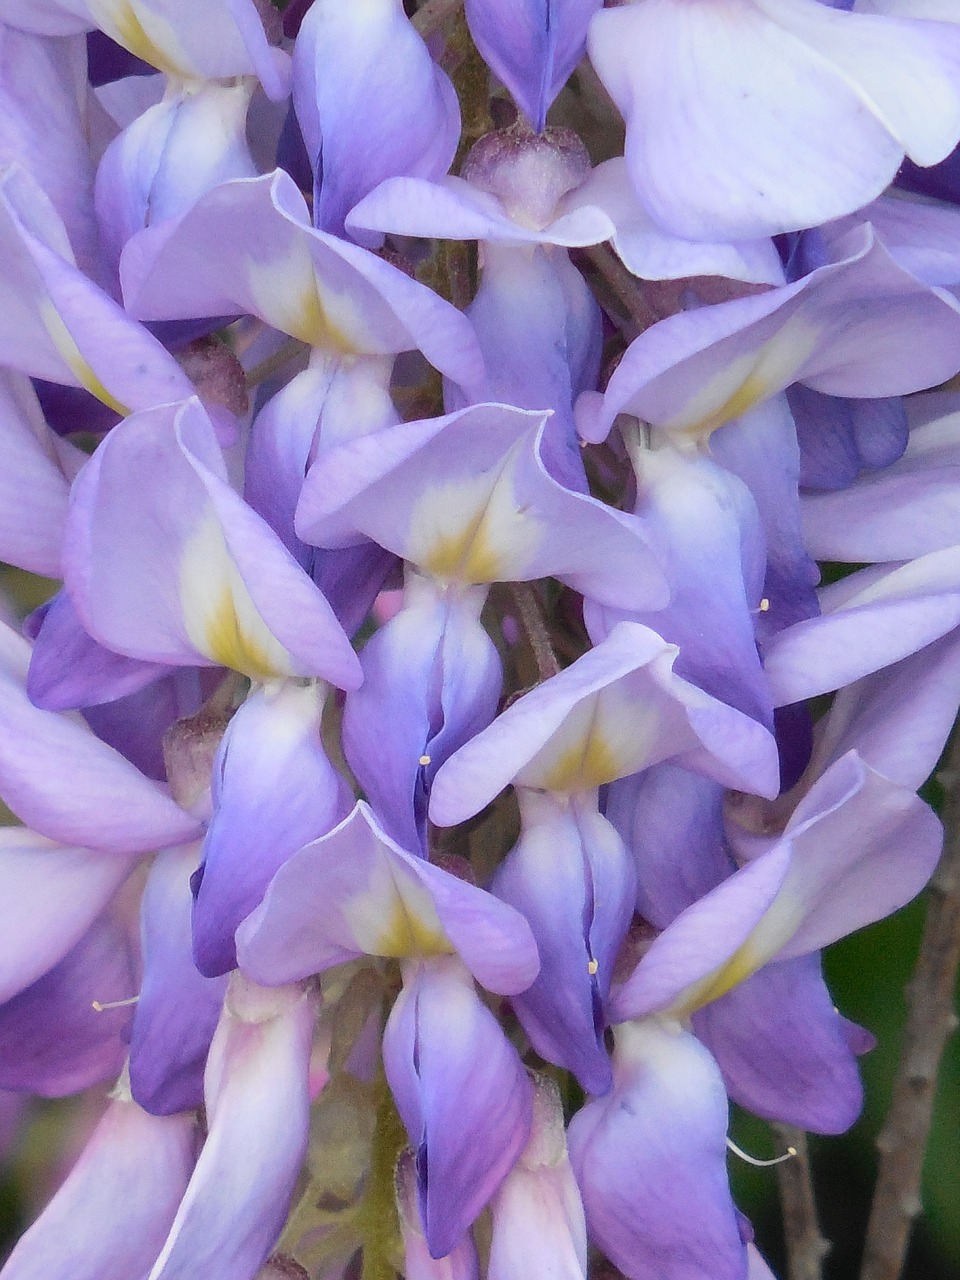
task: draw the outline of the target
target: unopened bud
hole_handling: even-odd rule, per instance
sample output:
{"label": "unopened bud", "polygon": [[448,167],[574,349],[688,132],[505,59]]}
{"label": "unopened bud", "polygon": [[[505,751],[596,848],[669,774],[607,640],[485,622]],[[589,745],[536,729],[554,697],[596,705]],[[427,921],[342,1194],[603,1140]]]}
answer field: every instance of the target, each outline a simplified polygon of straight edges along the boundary
{"label": "unopened bud", "polygon": [[255,1280],[309,1280],[309,1274],[301,1265],[285,1254],[277,1254],[268,1259],[257,1275]]}
{"label": "unopened bud", "polygon": [[591,166],[586,148],[577,134],[569,129],[550,127],[541,134],[534,134],[524,122],[519,121],[509,128],[488,134],[479,140],[470,152],[460,173],[463,179],[499,198],[511,218],[528,228],[543,229],[557,216],[557,208],[564,195],[580,186],[590,172]]}
{"label": "unopened bud", "polygon": [[165,733],[163,739],[163,753],[166,773],[172,796],[181,807],[198,818],[208,818],[210,814],[210,789],[213,764],[230,717],[229,711],[204,709],[196,715],[176,721]]}
{"label": "unopened bud", "polygon": [[206,407],[221,406],[237,417],[245,415],[250,405],[243,367],[230,348],[212,335],[193,341],[176,355],[177,361],[196,389],[199,397]]}

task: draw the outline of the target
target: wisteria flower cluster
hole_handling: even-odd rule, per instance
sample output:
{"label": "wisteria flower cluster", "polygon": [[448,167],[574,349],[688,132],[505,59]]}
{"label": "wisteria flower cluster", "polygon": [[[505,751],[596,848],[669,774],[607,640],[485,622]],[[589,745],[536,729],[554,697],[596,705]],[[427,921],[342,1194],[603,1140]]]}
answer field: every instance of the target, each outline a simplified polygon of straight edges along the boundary
{"label": "wisteria flower cluster", "polygon": [[[827,1135],[850,1127],[863,1102],[857,1059],[873,1041],[835,1008],[820,971],[823,947],[912,900],[938,863],[942,827],[916,791],[935,767],[960,704],[960,398],[945,385],[960,371],[960,19],[956,0],[436,0],[0,0],[0,558],[58,584],[47,604],[0,630],[0,797],[20,824],[0,828],[0,1098],[111,1091],[81,1155],[2,1269],[3,1280],[475,1280],[586,1280],[760,1280],[771,1275],[727,1183],[729,1099],[759,1116]],[[820,589],[817,560],[842,566]]]}

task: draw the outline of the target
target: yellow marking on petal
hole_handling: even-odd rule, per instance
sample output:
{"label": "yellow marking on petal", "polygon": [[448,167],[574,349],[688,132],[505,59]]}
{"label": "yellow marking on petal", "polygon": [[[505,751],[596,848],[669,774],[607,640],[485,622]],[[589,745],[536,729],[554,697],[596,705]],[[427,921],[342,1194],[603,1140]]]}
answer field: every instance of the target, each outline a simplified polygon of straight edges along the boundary
{"label": "yellow marking on petal", "polygon": [[362,351],[346,331],[350,327],[356,328],[355,308],[346,296],[336,296],[330,289],[324,290],[317,279],[306,241],[308,231],[290,227],[287,244],[280,246],[281,257],[265,262],[249,260],[246,265],[250,287],[257,310],[274,327],[313,347],[341,355],[358,355]]}
{"label": "yellow marking on petal", "polygon": [[40,317],[58,353],[76,377],[81,385],[112,410],[125,417],[132,411],[112,395],[83,356],[62,317],[49,299],[43,299],[39,305]]}
{"label": "yellow marking on petal", "polygon": [[575,705],[551,738],[518,774],[515,780],[518,785],[556,792],[571,792],[591,790],[644,767],[650,750],[660,734],[660,718],[655,707],[631,696],[620,680]]}
{"label": "yellow marking on petal", "polygon": [[180,576],[180,598],[186,632],[191,642],[199,652],[219,664],[240,672],[255,681],[263,682],[297,674],[286,650],[270,631],[256,607],[225,541],[222,530],[213,512],[209,511],[184,547]]}
{"label": "yellow marking on petal", "polygon": [[803,902],[786,887],[782,887],[747,938],[726,962],[685,991],[672,1009],[675,1015],[685,1017],[724,995],[751,976],[776,956],[793,936],[804,916]]}
{"label": "yellow marking on petal", "polygon": [[383,924],[373,949],[373,954],[384,957],[395,958],[449,954],[453,953],[453,948],[439,924],[431,905],[432,920],[424,918],[401,890],[393,903],[389,916]]}
{"label": "yellow marking on petal", "polygon": [[453,949],[444,931],[431,896],[409,870],[395,864],[389,856],[381,855],[370,869],[365,884],[344,907],[344,915],[357,946],[367,954],[391,958],[451,954]]}
{"label": "yellow marking on petal", "polygon": [[726,963],[698,983],[694,984],[685,991],[680,1006],[683,1016],[687,1016],[724,995],[749,977],[767,962],[768,957],[760,953],[749,937]]}
{"label": "yellow marking on petal", "polygon": [[485,541],[482,512],[472,523],[455,533],[439,536],[423,566],[432,575],[445,580],[454,579],[471,584],[496,581],[500,575],[500,562],[495,550]]}
{"label": "yellow marking on petal", "polygon": [[555,792],[592,790],[620,776],[621,758],[599,732],[592,732],[584,742],[575,743],[558,758],[541,783],[544,789]]}
{"label": "yellow marking on petal", "polygon": [[279,674],[271,663],[266,648],[242,628],[230,586],[224,585],[206,623],[206,654],[221,665],[243,673],[252,679],[260,681],[275,679]]}
{"label": "yellow marking on petal", "polygon": [[407,558],[438,579],[469,585],[514,580],[523,575],[526,564],[545,536],[546,529],[529,509],[520,505],[514,493],[513,475],[521,448],[529,446],[525,440],[517,441],[496,467],[481,475],[440,484],[428,489],[412,510]]}
{"label": "yellow marking on petal", "polygon": [[[95,21],[112,38],[136,56],[168,75],[178,78],[188,78],[196,74],[181,51],[175,29],[159,14],[152,11],[146,12],[132,0],[88,0],[88,6]],[[143,17],[148,19],[149,32],[144,24]],[[181,54],[181,61],[177,60],[177,54]]]}
{"label": "yellow marking on petal", "polygon": [[295,306],[292,316],[297,329],[290,329],[291,334],[312,347],[347,355],[355,353],[355,346],[330,317],[314,279],[313,288],[306,284]]}
{"label": "yellow marking on petal", "polygon": [[776,333],[757,349],[743,354],[715,374],[692,396],[682,410],[661,424],[662,429],[702,443],[719,427],[743,415],[792,383],[817,345],[821,330],[798,317],[793,317]]}

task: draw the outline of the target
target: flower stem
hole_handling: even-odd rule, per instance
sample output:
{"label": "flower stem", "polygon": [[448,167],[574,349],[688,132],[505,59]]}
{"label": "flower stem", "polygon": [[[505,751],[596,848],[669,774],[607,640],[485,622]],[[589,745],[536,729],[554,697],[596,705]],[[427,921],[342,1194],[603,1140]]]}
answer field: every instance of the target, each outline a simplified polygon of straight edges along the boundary
{"label": "flower stem", "polygon": [[907,1014],[902,1055],[894,1085],[891,1105],[877,1143],[880,1152],[879,1171],[866,1234],[861,1280],[896,1280],[902,1273],[914,1221],[921,1209],[920,1188],[926,1144],[931,1123],[939,1064],[947,1041],[957,1024],[952,1001],[960,957],[960,732],[955,728],[946,769],[940,776],[947,793],[944,811],[945,849],[929,888],[927,913],[916,968],[906,991]]}
{"label": "flower stem", "polygon": [[558,674],[561,668],[552,646],[548,630],[543,617],[542,606],[538,593],[529,583],[513,583],[511,587],[511,593],[515,602],[520,621],[534,655],[540,680],[546,680]]}
{"label": "flower stem", "polygon": [[806,1132],[796,1127],[784,1124],[774,1124],[773,1127],[785,1148],[795,1152],[794,1158],[779,1164],[776,1169],[783,1214],[787,1254],[788,1280],[820,1280],[822,1273],[822,1262],[830,1246],[821,1233],[818,1220],[810,1159]]}

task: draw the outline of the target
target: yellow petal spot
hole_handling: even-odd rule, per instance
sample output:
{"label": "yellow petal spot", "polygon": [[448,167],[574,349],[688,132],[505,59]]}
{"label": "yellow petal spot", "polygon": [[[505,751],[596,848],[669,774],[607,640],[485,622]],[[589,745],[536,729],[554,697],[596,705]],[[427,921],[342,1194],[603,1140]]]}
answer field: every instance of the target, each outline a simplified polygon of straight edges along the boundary
{"label": "yellow petal spot", "polygon": [[[661,423],[662,428],[694,442],[704,442],[715,429],[745,414],[754,407],[781,391],[793,381],[817,345],[821,331],[796,315],[760,347],[737,357],[706,381],[677,414]],[[681,365],[675,372],[679,375],[684,370]],[[689,379],[689,371],[683,375]]]}
{"label": "yellow petal spot", "polygon": [[240,672],[257,681],[265,681],[277,678],[281,673],[277,671],[271,662],[265,646],[242,627],[233,594],[229,585],[224,585],[221,589],[216,603],[210,611],[206,624],[205,653],[221,665]]}
{"label": "yellow petal spot", "polygon": [[356,326],[355,307],[346,295],[335,295],[332,290],[323,288],[317,278],[306,240],[307,233],[291,227],[288,241],[280,246],[281,256],[267,261],[248,260],[245,265],[256,310],[273,326],[310,346],[341,355],[359,354],[359,349],[346,330]]}
{"label": "yellow petal spot", "polygon": [[775,957],[794,934],[804,914],[802,899],[790,891],[789,882],[778,893],[747,938],[725,963],[683,993],[677,1006],[683,1016],[687,1016],[700,1008],[724,995],[749,977]]}
{"label": "yellow petal spot", "polygon": [[441,581],[453,581],[467,585],[513,580],[523,576],[525,566],[545,535],[545,528],[530,510],[521,506],[514,492],[514,470],[525,441],[519,441],[495,467],[481,475],[437,485],[427,490],[411,514],[408,552],[407,558]]}
{"label": "yellow petal spot", "polygon": [[81,385],[103,403],[122,416],[126,416],[132,411],[115,398],[104,385],[82,354],[60,314],[48,298],[40,302],[40,317],[58,353]]}
{"label": "yellow petal spot", "polygon": [[180,599],[185,628],[190,641],[200,653],[219,664],[240,672],[253,680],[263,682],[297,674],[286,650],[269,630],[258,610],[228,548],[220,525],[213,512],[208,512],[184,547],[180,576]]}
{"label": "yellow petal spot", "polygon": [[453,950],[437,914],[432,897],[411,871],[382,852],[369,868],[363,885],[343,907],[344,916],[357,947],[368,955],[396,958],[450,954]]}
{"label": "yellow petal spot", "polygon": [[431,920],[423,914],[401,892],[395,900],[387,920],[383,923],[372,952],[383,957],[396,958],[450,954],[453,949],[441,927],[430,904]]}
{"label": "yellow petal spot", "polygon": [[687,989],[682,1000],[682,1011],[685,1017],[726,994],[757,971],[769,958],[759,953],[749,939],[734,953],[726,963],[698,983]]}
{"label": "yellow petal spot", "polygon": [[[194,75],[187,59],[182,54],[179,61],[180,48],[174,28],[157,11],[146,11],[133,0],[88,0],[88,7],[97,24],[112,38],[136,56],[168,75],[178,78]],[[143,23],[146,18],[149,30]]]}
{"label": "yellow petal spot", "polygon": [[620,758],[599,733],[591,732],[585,739],[572,745],[556,759],[548,773],[544,777],[541,785],[545,790],[559,792],[592,790],[618,777],[620,768]]}
{"label": "yellow petal spot", "polygon": [[515,781],[520,785],[555,792],[570,792],[591,790],[644,767],[652,743],[656,741],[660,724],[656,708],[629,696],[621,682],[616,682],[606,689],[583,700],[575,706],[546,744],[518,774]]}

